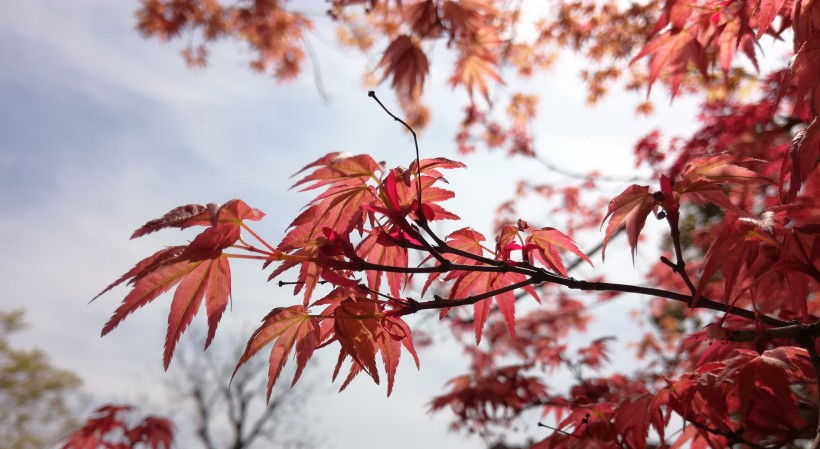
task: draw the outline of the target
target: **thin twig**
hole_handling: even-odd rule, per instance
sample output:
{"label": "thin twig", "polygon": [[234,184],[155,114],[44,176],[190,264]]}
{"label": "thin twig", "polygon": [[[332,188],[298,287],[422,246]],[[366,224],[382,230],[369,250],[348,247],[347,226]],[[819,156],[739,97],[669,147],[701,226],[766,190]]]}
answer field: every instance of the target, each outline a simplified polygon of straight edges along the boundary
{"label": "thin twig", "polygon": [[[384,104],[379,100],[374,91],[369,91],[368,96],[374,99],[381,108],[392,118],[403,125],[411,133],[414,142],[416,166],[416,181],[418,208],[417,213],[417,223],[428,232],[439,245],[443,242],[425,225],[427,221],[424,215],[422,204],[421,169],[420,160],[420,155],[417,137],[416,133],[411,126],[388,110]],[[448,265],[449,261],[442,256],[437,249],[431,245],[419,235],[419,239],[425,247],[431,254],[437,260],[443,265]]]}
{"label": "thin twig", "polygon": [[419,220],[425,220],[422,208],[422,193],[421,182],[420,159],[420,155],[416,133],[411,126],[388,110],[384,104],[379,100],[374,91],[369,91],[368,96],[374,99],[385,112],[396,121],[402,124],[411,134],[413,138],[415,150],[417,168],[417,196],[419,204],[418,207]]}
{"label": "thin twig", "polygon": [[329,98],[325,89],[324,86],[321,75],[320,61],[314,50],[312,45],[306,36],[302,36],[302,40],[310,61],[311,61],[314,83],[320,98],[321,103],[325,105],[329,104]]}

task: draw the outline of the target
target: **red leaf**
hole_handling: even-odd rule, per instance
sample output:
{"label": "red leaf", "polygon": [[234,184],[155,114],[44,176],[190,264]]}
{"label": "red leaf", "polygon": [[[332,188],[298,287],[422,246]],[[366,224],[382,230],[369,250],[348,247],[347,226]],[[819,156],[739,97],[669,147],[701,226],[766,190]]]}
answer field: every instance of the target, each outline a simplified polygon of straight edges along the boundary
{"label": "red leaf", "polygon": [[372,302],[361,301],[357,302],[346,301],[334,310],[334,326],[337,337],[342,347],[371,377],[378,384],[379,378],[375,360],[377,350],[378,330],[379,326],[377,320],[378,307]]}
{"label": "red leaf", "polygon": [[196,267],[183,278],[175,292],[168,318],[168,323],[163,360],[163,367],[167,370],[173,355],[175,347],[179,339],[198,311],[206,290],[211,267],[219,259],[197,262]]}
{"label": "red leaf", "polygon": [[296,346],[297,369],[293,377],[292,385],[296,383],[304,367],[319,343],[319,331],[318,320],[310,316],[304,307],[296,305],[286,308],[275,308],[265,318],[262,324],[254,333],[249,340],[245,350],[237,364],[232,377],[236,374],[240,367],[267,345],[274,342],[269,358],[269,370],[267,388],[267,399],[270,400],[271,393],[275,383],[286,363],[291,350]]}
{"label": "red leaf", "polygon": [[[802,46],[792,60],[791,67],[791,74],[797,87],[797,92],[793,95],[796,100],[795,110],[799,110],[799,107],[803,102],[807,95],[814,96],[817,88],[817,81],[816,74],[820,72],[820,33],[814,32],[811,36]],[[813,6],[812,11],[818,11],[817,7]],[[817,24],[816,19],[811,20]]]}
{"label": "red leaf", "polygon": [[131,239],[137,238],[164,228],[175,227],[182,229],[197,224],[208,223],[210,215],[209,210],[210,205],[206,206],[198,204],[188,204],[190,205],[181,206],[173,209],[158,219],[150,220],[132,234]]}
{"label": "red leaf", "polygon": [[497,63],[495,57],[485,52],[469,52],[462,54],[458,60],[455,71],[449,81],[451,86],[464,85],[472,99],[474,89],[477,90],[489,101],[488,81],[493,80],[500,83],[504,83],[496,71]]}
{"label": "red leaf", "polygon": [[179,258],[194,261],[219,257],[223,250],[233,245],[240,237],[240,227],[235,224],[229,223],[223,223],[213,227],[209,227],[195,237]]}
{"label": "red leaf", "polygon": [[602,249],[602,259],[604,259],[606,247],[613,234],[622,227],[626,227],[628,239],[632,252],[633,262],[635,256],[639,235],[645,223],[646,218],[656,205],[655,200],[649,192],[649,186],[631,185],[609,203],[606,215],[603,221],[610,220],[607,226]]}
{"label": "red leaf", "polygon": [[419,363],[417,355],[413,346],[412,337],[410,330],[406,323],[397,317],[388,317],[381,321],[382,330],[378,335],[377,342],[385,368],[388,386],[387,395],[390,396],[393,386],[396,372],[400,357],[402,345],[411,353],[418,369]]}
{"label": "red leaf", "polygon": [[[784,202],[792,202],[796,197],[804,181],[808,179],[809,173],[814,170],[820,155],[820,122],[815,118],[809,126],[795,135],[789,150],[784,156],[780,177],[781,195]],[[789,187],[785,190],[786,179],[790,174]]]}
{"label": "red leaf", "polygon": [[132,283],[163,266],[175,262],[179,261],[179,257],[185,250],[187,246],[172,246],[159,251],[137,263],[133,268],[124,274],[114,282],[108,286],[94,297],[91,301],[95,300],[118,285],[126,281]]}
{"label": "red leaf", "polygon": [[620,404],[616,410],[613,421],[615,430],[621,435],[627,448],[632,449],[645,449],[650,421],[650,405],[653,400],[653,396],[649,394],[642,394],[630,400],[627,400]]}
{"label": "red leaf", "polygon": [[205,291],[206,307],[206,311],[208,319],[208,331],[205,348],[209,347],[214,337],[219,322],[223,314],[227,307],[231,293],[231,273],[228,258],[224,257],[220,257],[213,262],[208,272],[207,286]]}
{"label": "red leaf", "polygon": [[296,182],[291,188],[296,187],[313,181],[313,183],[303,188],[302,191],[311,190],[329,184],[334,184],[343,181],[357,179],[363,182],[375,175],[376,171],[381,168],[369,155],[360,155],[354,156],[343,153],[333,152],[307,165],[293,176],[297,175],[308,169],[315,168],[313,172]]}
{"label": "red leaf", "polygon": [[548,268],[553,270],[564,276],[569,276],[560,257],[557,252],[556,247],[562,248],[568,250],[582,259],[592,266],[590,259],[581,251],[573,240],[561,232],[553,228],[548,227],[532,231],[530,235],[525,242],[524,250],[528,255],[531,264],[537,259]]}
{"label": "red leaf", "polygon": [[[400,268],[408,266],[408,254],[407,249],[394,243],[388,238],[384,237],[384,231],[378,230],[373,231],[361,242],[356,251],[360,257],[370,263]],[[367,271],[368,284],[370,289],[378,292],[381,284],[382,272],[387,277],[390,293],[394,298],[399,297],[403,288],[407,281],[407,274],[398,272],[385,272],[374,270]]]}
{"label": "red leaf", "polygon": [[758,20],[757,39],[759,40],[768,29],[783,7],[787,0],[761,0],[758,9]]}
{"label": "red leaf", "polygon": [[647,44],[638,55],[633,58],[632,63],[646,56],[650,56],[648,82],[650,87],[662,73],[667,73],[669,85],[673,96],[677,94],[680,86],[688,72],[690,62],[696,66],[704,77],[706,77],[707,67],[706,51],[697,39],[695,34],[688,29],[677,30],[672,29],[656,37]]}
{"label": "red leaf", "polygon": [[139,308],[147,304],[178,283],[189,273],[195,269],[201,262],[180,261],[161,268],[150,273],[136,281],[135,285],[102,329],[103,336],[115,328],[125,317]]}
{"label": "red leaf", "polygon": [[423,89],[425,78],[429,70],[428,60],[424,52],[409,35],[399,35],[389,45],[385,51],[379,64],[384,70],[383,80],[389,76],[393,76],[391,84],[396,91],[408,96],[417,97]]}
{"label": "red leaf", "polygon": [[[523,275],[516,273],[503,273],[471,271],[469,272],[452,272],[447,276],[447,280],[456,279],[448,299],[461,299],[494,291],[525,280]],[[515,295],[513,291],[505,291],[491,297],[477,301],[473,306],[474,310],[474,324],[476,343],[480,342],[486,320],[491,309],[491,305],[494,297],[505,320],[511,335],[515,337]],[[538,296],[532,288],[528,286],[524,290],[538,300]]]}
{"label": "red leaf", "polygon": [[[452,233],[446,237],[446,241],[449,246],[458,250],[479,256],[483,256],[484,248],[481,243],[485,240],[484,236],[480,233],[469,228],[462,228]],[[477,262],[467,257],[460,255],[450,253],[443,255],[446,259],[455,264],[476,264]],[[434,272],[429,275],[422,289],[422,295],[426,292],[430,285],[439,277],[441,273]]]}
{"label": "red leaf", "polygon": [[243,200],[235,199],[227,202],[218,209],[214,215],[214,226],[218,223],[232,223],[238,226],[243,220],[260,221],[265,215],[262,211],[250,207]]}

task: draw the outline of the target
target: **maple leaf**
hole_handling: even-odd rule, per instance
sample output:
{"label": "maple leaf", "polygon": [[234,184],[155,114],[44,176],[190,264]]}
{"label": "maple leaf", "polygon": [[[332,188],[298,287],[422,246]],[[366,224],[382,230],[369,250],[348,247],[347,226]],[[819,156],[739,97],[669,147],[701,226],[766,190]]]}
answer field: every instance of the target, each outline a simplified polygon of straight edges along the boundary
{"label": "maple leaf", "polygon": [[798,417],[793,393],[791,390],[792,378],[797,377],[804,381],[807,380],[799,375],[797,367],[791,362],[789,352],[782,347],[759,354],[753,351],[743,350],[736,350],[736,356],[726,361],[725,368],[718,377],[718,382],[730,385],[732,389],[737,391],[740,401],[739,411],[745,423],[749,416],[753,402],[764,401],[768,408],[778,412],[770,414],[769,418],[780,422],[784,422],[796,427],[802,425],[802,420]]}
{"label": "maple leaf", "polygon": [[451,160],[443,157],[433,158],[421,159],[419,164],[414,160],[411,163],[407,172],[413,173],[417,173],[417,165],[419,165],[421,173],[438,179],[443,179],[443,175],[439,171],[439,169],[447,169],[466,168],[466,165],[458,161]]}
{"label": "maple leaf", "polygon": [[292,176],[295,176],[310,169],[314,170],[296,182],[291,188],[298,187],[308,183],[313,183],[302,187],[302,191],[312,190],[325,185],[338,183],[343,181],[356,180],[364,182],[373,177],[380,167],[369,155],[358,155],[354,156],[346,153],[332,152],[305,166]]}
{"label": "maple leaf", "polygon": [[320,342],[318,319],[309,315],[308,311],[303,306],[295,305],[285,308],[280,307],[272,310],[263,320],[262,324],[253,334],[247,344],[244,352],[240,358],[233,373],[232,378],[244,363],[269,344],[273,343],[269,357],[269,367],[267,387],[267,398],[269,402],[273,387],[287,361],[289,355],[295,346],[297,368],[292,381],[291,386],[297,382],[307,362]]}
{"label": "maple leaf", "polygon": [[146,416],[140,421],[131,426],[132,419],[123,419],[120,415],[133,411],[133,407],[126,405],[119,405],[107,404],[96,409],[81,428],[70,434],[61,449],[128,449],[138,447],[149,447],[153,449],[170,449],[173,442],[173,424],[166,418],[155,416]]}
{"label": "maple leaf", "polygon": [[652,32],[653,36],[665,28],[666,26],[671,24],[673,30],[679,30],[684,27],[693,10],[691,3],[687,0],[666,0],[663,10]]}
{"label": "maple leaf", "polygon": [[257,221],[264,217],[264,213],[256,209],[251,208],[242,200],[235,199],[227,202],[221,206],[212,202],[206,205],[192,204],[176,207],[161,217],[147,222],[132,234],[131,240],[159,230],[173,227],[183,229],[193,226],[215,226],[220,223],[232,223],[237,224],[245,219]]}
{"label": "maple leaf", "polygon": [[169,419],[161,417],[152,416],[148,416],[143,419],[141,423],[126,433],[133,447],[142,442],[152,449],[171,449],[173,441],[173,425]]}
{"label": "maple leaf", "polygon": [[368,215],[365,207],[371,204],[378,198],[374,188],[364,183],[358,178],[336,183],[311,202],[317,206],[313,219],[308,222],[311,232],[324,227],[328,227],[338,232],[347,233],[357,228],[361,234],[365,219]]}
{"label": "maple leaf", "polygon": [[429,37],[437,36],[444,30],[440,19],[438,15],[438,8],[434,1],[430,0],[424,0],[412,4],[407,7],[405,11],[405,22],[409,24],[415,33],[420,36]]}
{"label": "maple leaf", "polygon": [[746,267],[754,261],[754,256],[762,243],[775,247],[779,245],[767,235],[767,230],[757,230],[754,221],[742,219],[736,215],[727,217],[708,250],[704,260],[701,277],[690,307],[694,307],[709,282],[718,270],[722,271],[724,279],[724,294],[726,301],[730,301],[732,293],[742,269]]}
{"label": "maple leaf", "polygon": [[[789,150],[784,156],[780,176],[781,197],[785,203],[794,201],[802,185],[806,180],[820,158],[820,122],[815,118],[807,128],[800,131],[794,136]],[[785,189],[786,177],[790,177],[788,190]]]}
{"label": "maple leaf", "polygon": [[754,41],[748,28],[743,25],[740,20],[733,20],[720,27],[717,39],[718,55],[718,61],[726,79],[728,78],[731,66],[738,49],[740,49],[749,59],[757,70],[758,66],[754,49]]}
{"label": "maple leaf", "polygon": [[336,336],[344,351],[351,356],[356,363],[378,384],[379,376],[376,364],[376,353],[379,349],[377,342],[378,341],[380,312],[377,305],[368,301],[345,301],[334,309],[334,327]]}
{"label": "maple leaf", "polygon": [[110,290],[124,282],[133,283],[161,267],[178,261],[179,257],[185,250],[187,246],[171,246],[163,249],[137,263],[134,267],[108,286],[94,297],[91,301],[95,300]]}
{"label": "maple leaf", "polygon": [[219,322],[227,306],[230,297],[231,287],[230,281],[231,277],[230,268],[227,258],[220,257],[213,259],[205,260],[184,277],[175,292],[168,319],[168,325],[163,362],[167,370],[177,342],[198,311],[203,298],[206,300],[206,313],[208,317],[208,333],[205,344],[206,348],[210,345],[214,337]]}
{"label": "maple leaf", "polygon": [[[446,237],[446,243],[451,247],[457,250],[478,256],[483,256],[485,248],[482,244],[485,238],[481,233],[469,228],[463,228],[453,232]],[[447,253],[443,256],[452,263],[457,264],[478,264],[475,260],[460,254]],[[442,274],[438,272],[433,272],[428,277],[422,289],[423,296],[429,287]],[[430,260],[433,256],[429,256],[426,260]]]}
{"label": "maple leaf", "polygon": [[[452,271],[445,279],[455,281],[450,292],[449,299],[464,298],[475,295],[493,292],[525,280],[524,275],[517,273],[506,273],[475,271],[464,272],[460,271]],[[510,335],[515,336],[515,295],[513,290],[496,293],[491,297],[477,301],[473,304],[474,314],[474,324],[476,343],[480,343],[482,333],[494,299],[507,324]],[[525,286],[524,290],[540,302],[539,298],[531,286]],[[447,309],[442,309],[442,316],[446,313]]]}
{"label": "maple leaf", "polygon": [[651,414],[651,405],[653,402],[653,396],[647,393],[645,393],[633,398],[625,401],[620,404],[615,411],[613,421],[613,425],[618,434],[622,436],[626,447],[630,449],[642,449],[646,447]]}
{"label": "maple leaf", "polygon": [[755,183],[768,180],[759,173],[736,164],[740,163],[761,162],[754,159],[735,156],[729,153],[721,153],[689,161],[681,174],[681,179],[674,187],[682,194],[686,192],[689,184],[695,184],[702,181],[714,183],[736,184]]}
{"label": "maple leaf", "polygon": [[568,276],[568,273],[557,251],[556,247],[565,249],[573,253],[592,266],[590,259],[581,251],[573,240],[563,233],[551,227],[548,227],[536,230],[533,230],[530,235],[526,240],[523,250],[532,264],[536,259],[548,268],[557,272],[563,276]]}
{"label": "maple leaf", "polygon": [[488,16],[494,15],[497,12],[491,3],[479,0],[457,1],[445,0],[442,5],[442,18],[449,26],[451,40],[457,36],[470,37],[475,35],[485,25]]}
{"label": "maple leaf", "polygon": [[631,248],[633,261],[635,256],[639,235],[645,223],[646,218],[656,206],[656,202],[648,186],[631,185],[609,203],[607,212],[601,224],[609,220],[605,233],[605,237],[602,246],[602,260],[604,259],[606,247],[613,234],[619,229],[625,227],[627,232],[628,241]]}
{"label": "maple leaf", "polygon": [[207,222],[210,215],[209,210],[214,210],[216,205],[210,205],[206,206],[198,204],[188,204],[190,205],[180,206],[173,209],[158,219],[150,220],[138,229],[132,234],[131,239],[137,238],[164,228],[173,227],[177,227],[181,229],[191,226],[195,223]]}
{"label": "maple leaf", "polygon": [[383,80],[392,75],[392,87],[398,92],[411,97],[418,97],[423,89],[424,82],[429,69],[429,62],[424,52],[418,45],[413,38],[407,35],[400,35],[393,40],[385,51],[379,64],[384,70]]}
{"label": "maple leaf", "polygon": [[[408,256],[407,249],[397,244],[382,230],[377,230],[371,232],[360,244],[356,250],[358,256],[370,263],[400,268],[408,266]],[[394,271],[384,273],[387,279],[391,296],[399,297],[407,278],[407,274]],[[378,291],[381,283],[382,271],[371,270],[367,274],[368,284],[371,290]]]}
{"label": "maple leaf", "polygon": [[[809,39],[805,41],[790,62],[790,76],[794,79],[797,90],[794,95],[795,101],[795,110],[799,110],[804,101],[807,96],[816,96],[816,91],[818,84],[816,75],[820,70],[820,34],[814,32]],[[812,23],[817,23],[815,18]],[[817,11],[816,7],[812,10]],[[816,97],[814,101],[818,101]]]}
{"label": "maple leaf", "polygon": [[190,323],[205,297],[209,328],[205,348],[209,346],[213,339],[219,322],[227,306],[230,295],[230,266],[222,251],[239,241],[243,220],[259,220],[265,215],[261,211],[251,208],[241,200],[232,200],[221,206],[211,205],[204,207],[184,206],[173,210],[160,219],[151,221],[135,232],[136,237],[166,227],[186,227],[196,225],[209,226],[196,236],[189,245],[166,248],[144,259],[97,295],[94,299],[125,281],[134,286],[102,329],[102,336],[111,331],[127,316],[178,284],[169,315],[163,360],[164,368],[168,368],[178,340]]}
{"label": "maple leaf", "polygon": [[648,82],[650,88],[662,73],[666,73],[672,96],[676,96],[681,85],[686,75],[689,71],[689,64],[693,63],[705,78],[707,71],[707,65],[706,54],[703,47],[697,38],[696,34],[689,29],[671,29],[655,37],[643,48],[639,54],[632,59],[632,63],[646,56],[650,56]]}
{"label": "maple leaf", "polygon": [[178,261],[153,271],[136,281],[132,289],[104,326],[101,334],[104,336],[118,326],[125,317],[139,308],[147,304],[180,282],[188,274],[203,262]]}
{"label": "maple leaf", "polygon": [[757,35],[757,39],[760,39],[766,32],[783,7],[786,3],[786,0],[760,0],[758,7]]}
{"label": "maple leaf", "polygon": [[379,348],[387,377],[388,388],[387,389],[387,397],[391,394],[400,357],[402,345],[412,356],[418,370],[419,366],[419,359],[413,344],[411,331],[408,325],[398,317],[387,317],[380,322],[382,331],[378,334],[376,342]]}
{"label": "maple leaf", "polygon": [[464,85],[472,99],[474,90],[480,91],[489,104],[488,78],[503,84],[503,81],[496,71],[497,61],[492,55],[476,51],[462,54],[458,59],[455,70],[449,81],[451,86]]}

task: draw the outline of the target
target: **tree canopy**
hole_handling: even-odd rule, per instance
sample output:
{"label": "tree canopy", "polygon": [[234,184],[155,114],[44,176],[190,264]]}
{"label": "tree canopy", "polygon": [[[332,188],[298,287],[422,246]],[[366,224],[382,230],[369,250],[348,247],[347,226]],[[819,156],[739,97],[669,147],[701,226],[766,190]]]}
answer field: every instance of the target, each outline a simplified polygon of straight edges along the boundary
{"label": "tree canopy", "polygon": [[[650,170],[652,182],[635,182],[602,203],[590,194],[607,174],[585,174],[570,188],[523,182],[519,192],[548,199],[565,226],[529,223],[519,218],[528,198],[515,198],[500,207],[495,232],[488,240],[444,205],[456,194],[447,188],[445,173],[465,167],[461,162],[425,154],[382,165],[366,154],[331,153],[299,169],[294,186],[313,195],[277,245],[253,229],[265,214],[240,200],[180,206],[136,229],[132,238],[169,228],[199,230],[189,243],[166,247],[139,262],[100,294],[124,284],[131,288],[102,331],[106,335],[134,311],[174,288],[162,361],[168,367],[180,336],[203,305],[209,324],[206,346],[212,341],[230,298],[231,266],[239,261],[257,261],[280,286],[292,285],[296,300],[273,308],[249,340],[235,370],[261,351],[269,354],[268,394],[291,356],[295,359],[294,384],[315,351],[339,350],[333,378],[345,371],[342,389],[362,373],[391,392],[401,354],[419,364],[407,315],[434,310],[457,335],[473,335],[471,371],[451,380],[448,391],[432,400],[432,409],[451,409],[457,417],[455,427],[490,432],[511,424],[527,410],[539,410],[553,421],[535,448],[605,447],[642,448],[655,444],[700,447],[782,447],[807,441],[820,448],[818,306],[820,213],[817,171],[820,9],[813,0],[650,1],[640,4],[568,0],[535,8],[527,1],[332,1],[329,8],[342,43],[378,55],[378,63],[364,71],[378,82],[388,82],[403,110],[395,115],[372,91],[369,95],[394,119],[413,133],[430,120],[424,90],[432,46],[441,41],[453,56],[451,86],[468,93],[464,119],[454,142],[463,153],[479,144],[536,160],[544,156],[533,149],[530,132],[538,95],[504,90],[505,77],[525,77],[554,65],[559,51],[573,51],[590,61],[582,76],[593,103],[615,84],[644,93],[660,83],[670,96],[692,95],[701,99],[700,126],[692,135],[663,140],[656,131],[635,143],[635,165]],[[309,53],[310,18],[291,3],[263,0],[227,4],[214,0],[144,0],[138,15],[140,32],[163,39],[187,38],[186,59],[196,66],[207,62],[207,46],[221,39],[237,39],[250,46],[252,67],[285,82],[299,74]],[[567,350],[576,332],[593,332],[587,325],[593,306],[627,294],[648,298],[650,327],[634,350],[645,363],[632,372],[603,373],[611,340],[604,335],[572,353]],[[634,259],[648,218],[664,222],[668,241],[642,282],[626,283],[598,276],[580,280],[571,274],[579,264],[601,264],[614,235],[624,232]],[[575,383],[565,391],[550,389],[548,378],[557,368],[571,372]],[[600,246],[584,252],[573,238],[600,227]],[[787,53],[760,61],[761,49],[776,39],[789,43]],[[497,91],[508,103],[504,119],[496,117]],[[541,303],[529,313],[516,312],[520,300]],[[640,102],[635,112],[651,113],[651,103]]]}

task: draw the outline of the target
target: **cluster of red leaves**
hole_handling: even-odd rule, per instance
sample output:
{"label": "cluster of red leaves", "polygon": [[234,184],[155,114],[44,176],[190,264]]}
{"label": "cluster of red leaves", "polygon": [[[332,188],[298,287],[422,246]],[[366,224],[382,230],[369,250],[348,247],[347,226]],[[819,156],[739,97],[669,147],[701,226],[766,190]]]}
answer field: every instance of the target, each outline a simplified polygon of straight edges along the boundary
{"label": "cluster of red leaves", "polygon": [[[229,258],[241,257],[281,263],[270,275],[270,280],[293,268],[299,271],[293,294],[303,293],[303,304],[273,309],[252,337],[236,368],[271,343],[269,393],[292,351],[297,361],[294,384],[315,350],[338,341],[340,351],[334,379],[347,358],[352,362],[342,389],[362,370],[378,383],[377,356],[382,360],[390,394],[402,347],[410,353],[418,364],[410,329],[400,316],[424,309],[442,309],[442,317],[453,306],[473,305],[476,341],[480,341],[485,322],[494,300],[506,318],[510,333],[515,334],[515,290],[521,288],[538,298],[531,285],[540,282],[527,276],[539,273],[536,263],[558,276],[568,276],[559,251],[568,251],[591,263],[568,236],[553,228],[532,229],[524,222],[504,227],[497,237],[495,251],[486,247],[483,235],[466,227],[440,239],[427,227],[430,221],[459,218],[438,204],[454,195],[438,185],[446,182],[440,170],[464,167],[459,163],[442,158],[414,161],[408,169],[386,169],[369,157],[332,153],[302,168],[305,175],[293,185],[304,190],[324,189],[293,222],[279,245],[273,248],[253,232],[244,221],[260,219],[263,214],[236,199],[220,207],[193,205],[180,207],[136,230],[134,237],[165,228],[207,227],[187,245],[167,248],[141,261],[102,293],[126,281],[134,286],[102,331],[105,335],[129,314],[178,284],[171,307],[164,359],[167,368],[177,340],[194,317],[204,297],[209,321],[209,345],[230,294]],[[401,297],[414,274],[428,274],[422,294],[444,274],[450,294],[425,303]],[[409,264],[408,250],[427,252],[427,259],[416,269]],[[318,299],[313,297],[320,282],[334,285],[332,291]],[[264,248],[253,247],[240,236],[243,230],[258,240]],[[389,294],[381,293],[384,278]],[[360,271],[366,274],[362,280],[355,276]]]}
{"label": "cluster of red leaves", "polygon": [[[820,271],[820,179],[817,175],[820,96],[820,1],[750,0],[651,1],[639,6],[587,1],[558,1],[551,18],[538,22],[535,40],[525,42],[515,37],[522,10],[505,10],[489,0],[388,2],[333,1],[329,10],[349,43],[367,52],[378,37],[385,40],[379,66],[417,126],[427,119],[419,102],[429,69],[428,53],[434,41],[444,38],[456,57],[450,84],[465,90],[471,98],[456,141],[463,152],[473,149],[476,139],[514,154],[535,156],[529,128],[537,107],[535,97],[513,93],[504,122],[474,97],[489,99],[490,84],[501,82],[500,67],[509,63],[524,77],[549,65],[557,47],[570,47],[594,62],[584,74],[592,102],[628,70],[628,87],[647,89],[655,82],[665,82],[673,96],[683,91],[704,93],[700,128],[692,137],[673,139],[665,150],[657,132],[638,143],[635,154],[653,169],[660,186],[632,183],[610,201],[603,214],[580,195],[594,188],[597,177],[587,176],[579,188],[528,184],[521,189],[557,201],[570,233],[521,221],[512,203],[506,205],[491,245],[481,233],[464,226],[440,238],[428,224],[438,220],[459,220],[439,203],[454,197],[440,171],[463,165],[443,158],[414,161],[409,168],[386,168],[366,155],[330,154],[304,167],[294,187],[321,191],[294,221],[279,246],[269,245],[245,224],[263,216],[237,199],[221,206],[186,205],[144,225],[133,237],[167,227],[205,227],[188,245],[168,247],[145,259],[104,291],[127,281],[133,288],[103,330],[107,333],[132,312],[178,284],[170,311],[164,361],[167,367],[177,341],[205,298],[210,342],[230,296],[229,258],[255,259],[266,265],[280,261],[269,278],[295,272],[294,294],[303,294],[302,303],[274,308],[253,335],[236,368],[270,345],[269,391],[292,353],[297,362],[294,384],[315,351],[338,342],[339,356],[333,377],[350,361],[342,389],[362,370],[377,383],[384,372],[390,394],[402,348],[418,362],[405,315],[436,308],[458,333],[469,333],[471,348],[483,338],[488,349],[470,349],[471,371],[450,381],[450,391],[431,402],[433,409],[453,409],[459,426],[482,430],[494,424],[508,424],[527,410],[540,409],[555,421],[554,429],[536,448],[612,447],[647,448],[650,429],[664,445],[721,448],[735,445],[780,447],[814,437],[818,402],[816,380]],[[231,36],[246,40],[263,60],[298,70],[298,37],[310,22],[272,0],[225,7],[217,1],[149,0],[139,14],[143,32],[169,39],[185,29],[201,30],[207,42]],[[649,214],[669,226],[669,249],[640,285],[573,279],[569,271],[588,259],[570,237],[605,218],[602,254],[618,232],[625,232],[634,259]],[[603,336],[579,347],[571,331],[587,331],[589,309],[623,292],[653,297],[649,313],[655,327],[636,348],[648,366],[630,375],[603,375],[611,339]],[[758,80],[736,64],[738,50],[755,65],[755,48],[762,36],[793,39],[795,55],[788,66],[759,80],[759,99],[735,95]],[[542,376],[566,368],[575,381],[566,391],[548,391]],[[534,313],[516,312],[517,300],[526,293],[542,303]],[[416,275],[426,275],[420,293],[431,301],[406,297]],[[592,303],[572,297],[560,287],[603,294]],[[681,433],[669,432],[673,416],[687,424]],[[331,284],[326,294],[318,294],[320,282]],[[471,317],[454,312],[471,305]],[[253,237],[261,247],[248,244],[242,235]],[[567,264],[566,252],[578,258]]]}
{"label": "cluster of red leaves", "polygon": [[133,407],[125,405],[105,405],[95,410],[82,427],[67,437],[62,449],[133,449],[137,448],[152,449],[170,449],[173,441],[173,425],[169,419],[155,416],[146,416],[141,421],[132,423],[128,415],[133,412]]}

